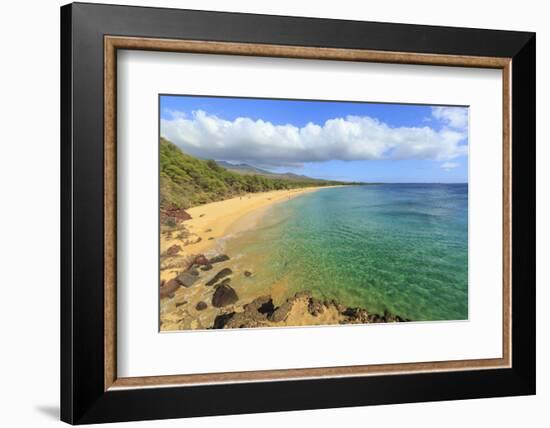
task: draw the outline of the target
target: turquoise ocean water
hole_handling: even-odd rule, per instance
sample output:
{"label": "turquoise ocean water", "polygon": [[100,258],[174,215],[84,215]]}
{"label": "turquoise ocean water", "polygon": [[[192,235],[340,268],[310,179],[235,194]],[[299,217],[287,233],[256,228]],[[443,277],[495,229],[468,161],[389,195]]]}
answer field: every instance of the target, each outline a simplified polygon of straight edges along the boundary
{"label": "turquoise ocean water", "polygon": [[238,254],[240,265],[254,270],[254,281],[245,285],[259,291],[279,290],[273,295],[283,299],[301,290],[309,290],[319,298],[334,299],[347,306],[358,306],[377,313],[389,312],[413,320],[459,320],[468,318],[468,184],[381,184],[322,189],[272,206],[263,215],[257,228],[242,233],[227,242],[227,249],[232,254]]}

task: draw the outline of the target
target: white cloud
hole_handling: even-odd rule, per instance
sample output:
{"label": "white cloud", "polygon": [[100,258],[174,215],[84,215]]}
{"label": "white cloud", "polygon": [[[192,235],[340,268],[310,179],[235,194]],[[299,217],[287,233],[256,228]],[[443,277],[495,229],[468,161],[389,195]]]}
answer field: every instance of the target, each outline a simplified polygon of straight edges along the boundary
{"label": "white cloud", "polygon": [[445,162],[440,165],[440,169],[441,168],[447,171],[456,168],[460,166],[460,164],[456,162]]}
{"label": "white cloud", "polygon": [[171,116],[172,119],[180,119],[187,118],[187,114],[184,112],[167,108],[163,108],[164,112]]}
{"label": "white cloud", "polygon": [[432,107],[432,116],[437,119],[441,121],[446,125],[453,128],[466,130],[468,123],[468,109],[465,107]]}
{"label": "white cloud", "polygon": [[350,116],[328,120],[323,124],[309,123],[301,128],[290,124],[276,126],[270,122],[242,117],[229,121],[199,110],[188,116],[173,114],[171,119],[161,119],[161,135],[174,143],[187,153],[204,158],[221,160],[253,162],[266,165],[297,165],[307,162],[319,162],[331,160],[421,159],[445,161],[467,154],[467,145],[461,143],[466,137],[465,131],[447,128],[437,131],[427,126],[419,127],[392,127],[376,119],[366,116]]}

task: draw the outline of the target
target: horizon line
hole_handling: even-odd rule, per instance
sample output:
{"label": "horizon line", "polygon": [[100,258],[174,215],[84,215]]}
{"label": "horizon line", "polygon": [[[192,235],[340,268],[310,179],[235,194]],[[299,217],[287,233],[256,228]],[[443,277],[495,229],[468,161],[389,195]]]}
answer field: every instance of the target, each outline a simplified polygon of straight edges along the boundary
{"label": "horizon line", "polygon": [[[425,181],[420,182],[406,181],[401,182],[401,181],[390,182],[384,181],[363,181],[357,180],[355,181],[349,181],[349,184],[355,183],[368,184],[469,184],[467,181],[463,182],[462,181],[458,182],[454,182],[432,181],[429,182]],[[332,181],[338,181],[344,183],[348,181],[330,179],[322,179],[316,178],[317,180]],[[307,177],[310,178],[314,178],[316,177]]]}

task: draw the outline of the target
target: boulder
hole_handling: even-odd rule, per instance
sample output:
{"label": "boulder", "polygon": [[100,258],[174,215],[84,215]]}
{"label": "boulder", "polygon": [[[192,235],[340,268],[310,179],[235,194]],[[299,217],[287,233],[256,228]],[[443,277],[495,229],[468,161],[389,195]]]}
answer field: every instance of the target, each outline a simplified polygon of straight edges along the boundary
{"label": "boulder", "polygon": [[248,277],[252,276],[252,272],[251,272],[247,270],[244,271],[244,276],[247,277]]}
{"label": "boulder", "polygon": [[208,271],[212,269],[214,267],[209,263],[205,265],[200,268],[203,271]]}
{"label": "boulder", "polygon": [[172,279],[170,280],[160,287],[160,295],[161,299],[164,298],[169,297],[173,297],[174,293],[181,285],[176,279]]}
{"label": "boulder", "polygon": [[207,308],[207,304],[203,301],[199,301],[201,302],[198,302],[195,308],[197,311],[201,311]]}
{"label": "boulder", "polygon": [[165,253],[166,256],[174,256],[178,254],[181,250],[182,249],[181,246],[177,245],[173,245],[167,249]]}
{"label": "boulder", "polygon": [[272,322],[280,322],[285,321],[292,309],[293,305],[293,301],[289,300],[288,300],[283,303],[283,304],[273,311],[269,318]]}
{"label": "boulder", "polygon": [[222,254],[223,255],[218,255],[214,257],[212,257],[209,261],[210,264],[213,264],[226,261],[229,260],[229,256]]}
{"label": "boulder", "polygon": [[274,305],[271,296],[263,296],[255,299],[249,303],[244,306],[244,311],[251,314],[263,314],[262,318],[267,318],[267,316],[274,312]]}
{"label": "boulder", "polygon": [[212,298],[212,305],[218,308],[233,304],[237,302],[238,298],[237,294],[233,288],[226,284],[224,284],[218,287],[217,287]]}
{"label": "boulder", "polygon": [[179,274],[176,278],[177,282],[182,285],[186,287],[191,287],[198,279],[198,272],[195,276],[195,274],[191,272],[184,272]]}
{"label": "boulder", "polygon": [[221,279],[233,273],[231,269],[229,268],[225,268],[220,271],[211,279],[207,282],[206,283],[207,287],[213,285]]}
{"label": "boulder", "polygon": [[213,324],[213,329],[220,329],[224,328],[227,323],[235,314],[235,312],[230,312],[228,313],[224,313],[217,316],[216,317]]}
{"label": "boulder", "polygon": [[201,254],[202,255],[197,255],[194,260],[193,264],[201,266],[204,265],[208,265],[209,263],[208,259],[203,255]]}
{"label": "boulder", "polygon": [[264,327],[269,326],[270,324],[268,316],[274,309],[273,303],[271,297],[267,296],[257,298],[244,306],[242,312],[233,312],[218,316],[214,323],[214,328],[241,328]]}

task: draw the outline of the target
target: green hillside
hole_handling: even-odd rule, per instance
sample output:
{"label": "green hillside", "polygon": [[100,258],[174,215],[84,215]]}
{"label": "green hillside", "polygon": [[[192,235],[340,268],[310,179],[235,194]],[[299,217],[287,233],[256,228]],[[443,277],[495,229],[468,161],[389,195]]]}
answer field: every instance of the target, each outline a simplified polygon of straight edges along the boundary
{"label": "green hillside", "polygon": [[335,181],[328,181],[299,176],[288,176],[280,177],[255,174],[244,174],[231,171],[221,166],[215,160],[202,160],[184,153],[176,146],[162,137],[160,143],[160,201],[161,209],[174,208],[186,208],[210,202],[227,199],[245,193],[326,185],[349,184]]}

